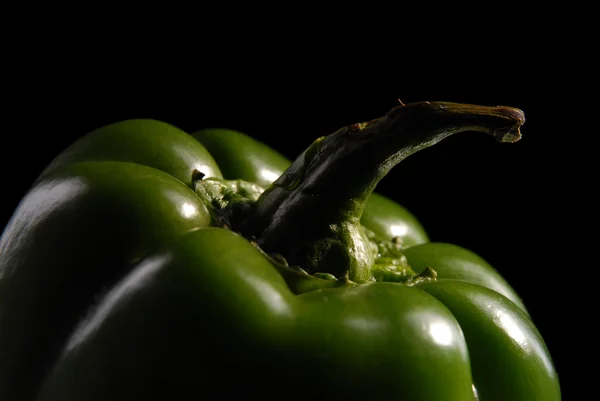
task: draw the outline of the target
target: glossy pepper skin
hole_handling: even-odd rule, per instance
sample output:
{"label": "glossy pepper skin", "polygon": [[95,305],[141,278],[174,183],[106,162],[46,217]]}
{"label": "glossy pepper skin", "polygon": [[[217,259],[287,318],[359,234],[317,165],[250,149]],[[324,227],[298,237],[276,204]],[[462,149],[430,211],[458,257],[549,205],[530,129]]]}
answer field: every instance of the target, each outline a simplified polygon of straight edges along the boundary
{"label": "glossy pepper skin", "polygon": [[[239,132],[211,129],[189,134],[160,121],[132,120],[105,126],[79,140],[55,159],[28,192],[5,229],[0,242],[0,400],[170,400],[193,396],[210,400],[257,396],[263,399],[436,400],[560,400],[559,383],[548,350],[517,294],[496,270],[471,251],[454,245],[431,242],[420,222],[401,205],[370,191],[359,219],[380,254],[392,246],[390,258],[400,270],[392,270],[399,282],[356,282],[346,277],[322,278],[321,273],[292,268],[256,246],[262,238],[249,236],[243,224],[229,226],[236,216],[218,214],[226,196],[207,199],[221,179],[250,181],[265,188],[280,177],[297,179],[290,161],[266,146]],[[277,190],[261,191],[259,200],[237,193],[244,215],[269,210]],[[326,159],[325,146],[301,165],[302,178],[290,194],[310,180],[318,181],[313,165]],[[378,258],[376,262],[385,276],[388,258]],[[412,270],[409,278],[397,274]]]}

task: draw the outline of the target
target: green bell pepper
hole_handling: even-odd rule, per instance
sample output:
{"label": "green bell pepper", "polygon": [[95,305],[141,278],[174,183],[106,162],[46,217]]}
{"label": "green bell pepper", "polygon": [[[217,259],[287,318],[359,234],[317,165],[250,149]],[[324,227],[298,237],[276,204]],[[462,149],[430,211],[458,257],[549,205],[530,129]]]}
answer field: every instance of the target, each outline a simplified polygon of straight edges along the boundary
{"label": "green bell pepper", "polygon": [[172,400],[197,397],[212,400],[257,396],[264,399],[459,401],[471,400],[560,401],[560,385],[549,353],[519,296],[494,268],[470,250],[451,244],[431,242],[418,219],[405,208],[372,190],[390,169],[406,157],[459,131],[482,131],[502,142],[517,142],[524,119],[520,109],[439,102],[419,102],[396,107],[381,118],[343,128],[316,141],[293,162],[242,132],[208,128],[190,135],[166,123],[152,120],[130,120],[108,125],[86,135],[67,148],[42,173],[16,209],[0,240],[0,399],[14,401]]}

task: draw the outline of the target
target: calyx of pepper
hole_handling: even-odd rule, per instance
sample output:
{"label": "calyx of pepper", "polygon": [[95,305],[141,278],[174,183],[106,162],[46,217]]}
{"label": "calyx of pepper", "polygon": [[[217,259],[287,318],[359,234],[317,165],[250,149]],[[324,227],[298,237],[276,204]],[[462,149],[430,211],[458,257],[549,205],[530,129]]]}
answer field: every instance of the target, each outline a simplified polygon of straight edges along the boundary
{"label": "calyx of pepper", "polygon": [[465,131],[481,132],[494,136],[498,142],[514,143],[521,138],[520,128],[525,122],[524,114],[520,109],[504,106],[484,106],[445,102],[416,102],[397,106],[381,117],[365,123],[358,123],[342,128],[327,136],[318,139],[296,159],[290,167],[258,198],[251,213],[242,223],[239,231],[246,237],[254,238],[258,246],[267,253],[282,255],[290,265],[297,265],[310,274],[325,273],[356,283],[374,282],[373,270],[376,254],[360,220],[365,202],[379,181],[398,163],[413,153],[433,145],[453,134]]}

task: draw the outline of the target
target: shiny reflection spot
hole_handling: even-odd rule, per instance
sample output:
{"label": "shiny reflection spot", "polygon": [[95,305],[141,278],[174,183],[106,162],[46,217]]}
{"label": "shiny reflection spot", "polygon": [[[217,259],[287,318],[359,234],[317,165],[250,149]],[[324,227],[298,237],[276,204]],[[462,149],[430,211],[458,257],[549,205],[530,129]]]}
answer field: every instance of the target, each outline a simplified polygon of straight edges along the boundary
{"label": "shiny reflection spot", "polygon": [[256,292],[265,304],[271,311],[280,315],[291,315],[291,308],[283,297],[281,293],[263,280],[263,279],[253,276],[244,277],[245,281],[255,288]]}
{"label": "shiny reflection spot", "polygon": [[522,348],[527,347],[527,343],[525,334],[511,315],[502,310],[497,310],[495,314],[495,319],[501,327],[503,327],[506,332],[514,342]]}
{"label": "shiny reflection spot", "polygon": [[212,168],[208,165],[196,164],[193,168],[204,175],[203,179],[204,178],[208,178],[215,177],[216,175]]}
{"label": "shiny reflection spot", "polygon": [[274,182],[275,181],[279,178],[279,174],[269,170],[264,169],[262,170],[261,170],[260,174],[262,178],[270,182]]}
{"label": "shiny reflection spot", "polygon": [[197,208],[193,205],[189,203],[185,202],[184,202],[181,207],[181,211],[184,217],[189,218],[190,218],[197,214]]}
{"label": "shiny reflection spot", "polygon": [[440,322],[432,323],[429,328],[429,333],[434,341],[439,344],[445,346],[451,345],[453,341],[453,336],[452,329],[446,323]]}
{"label": "shiny reflection spot", "polygon": [[[78,178],[53,180],[43,183],[31,190],[31,192],[25,196],[2,232],[2,228],[0,226],[0,235],[2,235],[2,240],[0,243],[0,254],[10,249],[16,249],[23,244],[30,238],[25,232],[31,227],[52,215],[55,211],[60,209],[71,202],[77,200],[79,196],[85,193],[87,186],[85,181]],[[0,263],[0,280],[6,275],[11,275],[17,263],[6,263]]]}
{"label": "shiny reflection spot", "polygon": [[153,277],[170,258],[170,256],[161,255],[147,260],[137,267],[106,295],[103,300],[88,318],[76,330],[69,341],[66,347],[66,352],[70,351],[82,343],[102,327],[104,321],[109,317],[111,312],[120,304],[122,300],[146,285],[151,281]]}
{"label": "shiny reflection spot", "polygon": [[386,328],[386,324],[380,320],[371,319],[367,319],[360,317],[354,317],[352,318],[348,318],[344,320],[345,324],[356,330],[363,332],[374,332],[372,333],[378,332]]}
{"label": "shiny reflection spot", "polygon": [[61,180],[53,180],[39,186],[30,192],[19,207],[20,213],[26,216],[25,220],[36,220],[40,216],[46,214],[53,209],[74,199],[84,192],[86,188],[86,184],[84,180],[77,178],[72,178]]}
{"label": "shiny reflection spot", "polygon": [[408,226],[404,224],[400,224],[402,225],[394,225],[390,226],[390,230],[393,236],[396,237],[400,237],[405,236],[408,232]]}

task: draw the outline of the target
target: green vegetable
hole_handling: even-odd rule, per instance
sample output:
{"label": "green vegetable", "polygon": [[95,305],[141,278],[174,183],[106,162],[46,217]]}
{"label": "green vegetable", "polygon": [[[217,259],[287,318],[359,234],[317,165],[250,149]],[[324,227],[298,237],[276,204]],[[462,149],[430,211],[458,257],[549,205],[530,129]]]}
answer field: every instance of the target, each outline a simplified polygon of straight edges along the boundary
{"label": "green vegetable", "polygon": [[524,119],[520,109],[437,102],[421,102],[398,106],[379,119],[346,127],[316,141],[293,162],[243,133],[211,128],[190,135],[168,124],[151,120],[128,120],[103,127],[79,139],[50,164],[23,199],[0,238],[0,399],[11,401],[54,401],[219,399],[311,400],[480,401],[560,401],[559,383],[550,354],[518,295],[496,270],[471,251],[452,244],[431,242],[417,218],[402,206],[372,191],[387,172],[404,158],[459,131],[482,131],[502,142],[517,142]]}

